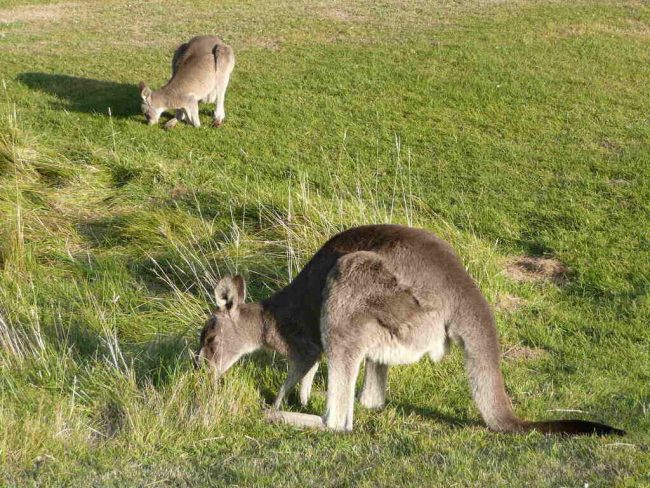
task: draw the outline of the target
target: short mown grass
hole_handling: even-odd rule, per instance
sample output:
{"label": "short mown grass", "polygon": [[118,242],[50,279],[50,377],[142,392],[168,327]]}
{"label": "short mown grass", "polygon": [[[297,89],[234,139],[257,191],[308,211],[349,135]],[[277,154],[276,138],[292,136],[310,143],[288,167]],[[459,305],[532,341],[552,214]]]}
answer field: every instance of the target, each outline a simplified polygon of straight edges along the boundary
{"label": "short mown grass", "polygon": [[[650,7],[640,1],[390,2],[222,1],[58,2],[0,0],[0,481],[10,486],[43,485],[438,486],[640,486],[650,483],[650,223]],[[429,228],[451,242],[495,309],[504,352],[504,375],[518,414],[531,419],[581,417],[627,429],[625,438],[557,438],[535,434],[511,436],[488,432],[471,401],[459,350],[435,366],[427,361],[391,370],[388,406],[377,414],[358,408],[354,433],[346,436],[264,424],[261,413],[283,381],[287,363],[280,357],[262,352],[242,361],[216,386],[205,372],[192,369],[189,353],[211,306],[211,288],[220,276],[237,271],[248,278],[250,299],[260,299],[285,285],[330,235],[353,224],[395,222]],[[142,78],[155,88],[167,80],[174,46],[198,33],[218,33],[235,48],[237,62],[226,100],[227,123],[218,130],[208,127],[210,111],[203,109],[201,129],[180,126],[169,132],[143,124],[136,86]],[[507,271],[516,256],[552,258],[568,271],[559,279],[519,279]],[[321,370],[308,412],[323,412],[325,379]],[[293,397],[288,408],[300,409]]]}

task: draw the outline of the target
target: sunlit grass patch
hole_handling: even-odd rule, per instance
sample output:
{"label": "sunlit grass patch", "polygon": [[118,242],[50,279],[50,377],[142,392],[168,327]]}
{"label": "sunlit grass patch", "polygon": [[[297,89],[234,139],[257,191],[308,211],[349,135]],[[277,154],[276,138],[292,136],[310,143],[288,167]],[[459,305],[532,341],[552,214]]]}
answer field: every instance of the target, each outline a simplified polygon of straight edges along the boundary
{"label": "sunlit grass patch", "polygon": [[[647,246],[649,101],[643,88],[648,76],[647,7],[641,2],[296,2],[106,2],[78,2],[0,1],[0,426],[0,479],[8,485],[296,485],[429,486],[640,485],[648,469],[649,259]],[[213,306],[213,285],[225,274],[240,273],[247,278],[249,300],[261,300],[288,283],[326,239],[349,226],[390,221],[430,229],[451,243],[495,310],[502,344],[506,384],[518,413],[531,420],[574,416],[613,424],[630,432],[623,440],[499,435],[486,431],[470,398],[459,349],[438,365],[428,362],[391,369],[388,403],[382,412],[368,412],[357,406],[355,432],[346,436],[265,425],[260,414],[282,383],[287,365],[281,356],[261,352],[241,361],[217,384],[191,364],[198,333]],[[168,78],[173,47],[197,33],[219,33],[235,48],[237,63],[226,99],[227,122],[218,130],[179,125],[173,132],[147,126],[139,113],[137,83],[141,78],[158,87]],[[326,367],[317,374],[314,395],[304,410],[291,396],[287,409],[323,413]],[[534,263],[557,263],[558,279],[541,279]],[[515,261],[523,266],[532,279],[511,279],[508,268]]]}

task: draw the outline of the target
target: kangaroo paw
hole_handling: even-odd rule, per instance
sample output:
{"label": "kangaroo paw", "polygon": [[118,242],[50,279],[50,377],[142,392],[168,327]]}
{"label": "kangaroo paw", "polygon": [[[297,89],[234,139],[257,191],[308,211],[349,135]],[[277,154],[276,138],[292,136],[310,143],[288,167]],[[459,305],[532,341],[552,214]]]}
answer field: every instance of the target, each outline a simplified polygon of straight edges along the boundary
{"label": "kangaroo paw", "polygon": [[174,118],[172,118],[163,125],[163,127],[165,130],[169,130],[173,128],[177,125],[178,121],[178,119]]}
{"label": "kangaroo paw", "polygon": [[291,425],[302,428],[306,428],[325,429],[325,425],[323,421],[322,417],[316,415],[274,410],[264,410],[264,416],[267,421],[271,423],[282,423]]}

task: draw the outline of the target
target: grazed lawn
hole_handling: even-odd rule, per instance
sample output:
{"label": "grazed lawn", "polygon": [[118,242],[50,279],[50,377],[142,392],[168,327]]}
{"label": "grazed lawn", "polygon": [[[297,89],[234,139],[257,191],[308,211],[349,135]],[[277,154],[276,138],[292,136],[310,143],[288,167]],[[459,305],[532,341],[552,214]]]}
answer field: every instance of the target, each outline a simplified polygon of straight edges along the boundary
{"label": "grazed lawn", "polygon": [[[650,458],[650,223],[650,9],[645,2],[470,2],[461,1],[349,2],[253,1],[52,2],[0,0],[0,368],[0,479],[8,485],[161,485],[476,486],[649,486]],[[262,298],[285,284],[330,234],[354,224],[392,221],[430,228],[451,241],[495,308],[503,345],[506,382],[519,414],[530,419],[579,416],[627,429],[626,437],[565,439],[538,435],[506,436],[486,431],[470,399],[459,350],[437,366],[427,362],[391,370],[388,407],[380,413],[358,412],[353,435],[317,433],[264,424],[259,412],[280,387],[287,367],[282,358],[259,353],[231,370],[221,385],[212,385],[206,373],[192,371],[188,353],[209,310],[211,286],[219,275],[238,270],[248,278],[251,299]],[[167,81],[173,47],[197,33],[218,33],[234,47],[238,59],[226,100],[227,121],[221,129],[179,127],[169,132],[144,125],[135,86],[141,78],[156,87]],[[548,277],[517,265],[520,256],[547,259]],[[320,370],[309,412],[324,411],[324,370]],[[207,126],[211,111],[201,112]]]}

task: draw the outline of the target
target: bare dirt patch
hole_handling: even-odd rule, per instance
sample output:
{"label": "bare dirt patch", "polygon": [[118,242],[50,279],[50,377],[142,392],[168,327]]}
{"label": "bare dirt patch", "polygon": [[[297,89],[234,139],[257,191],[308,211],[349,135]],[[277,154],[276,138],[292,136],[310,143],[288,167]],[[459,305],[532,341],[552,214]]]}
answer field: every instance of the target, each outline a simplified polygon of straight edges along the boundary
{"label": "bare dirt patch", "polygon": [[566,266],[556,259],[531,256],[520,256],[509,259],[505,271],[506,276],[515,281],[522,282],[527,282],[550,281],[559,284],[564,282],[568,279],[569,270]]}
{"label": "bare dirt patch", "polygon": [[601,147],[608,150],[619,154],[622,153],[622,149],[621,145],[617,142],[609,139],[603,139],[600,143]]}
{"label": "bare dirt patch", "polygon": [[50,22],[57,21],[72,15],[79,9],[81,5],[77,3],[60,3],[56,4],[38,5],[22,6],[7,10],[0,10],[0,24],[7,24],[19,22]]}
{"label": "bare dirt patch", "polygon": [[180,200],[185,198],[190,194],[190,190],[184,185],[182,184],[178,184],[173,187],[169,195],[172,200]]}
{"label": "bare dirt patch", "polygon": [[332,8],[324,11],[324,16],[329,19],[333,20],[344,21],[349,21],[354,20],[354,16],[347,12],[341,8]]}
{"label": "bare dirt patch", "polygon": [[515,312],[528,303],[526,299],[512,295],[506,294],[504,295],[500,295],[496,304],[496,308],[497,310],[509,313],[513,313]]}
{"label": "bare dirt patch", "polygon": [[623,186],[631,184],[629,183],[631,182],[625,179],[609,179],[608,182],[609,185],[616,186]]}
{"label": "bare dirt patch", "polygon": [[548,355],[548,351],[540,348],[533,348],[521,345],[509,346],[502,354],[503,361],[515,361],[520,360],[527,361],[538,360]]}
{"label": "bare dirt patch", "polygon": [[366,17],[352,11],[350,6],[344,4],[334,5],[327,3],[326,4],[320,5],[317,10],[318,16],[323,19],[341,22],[356,22],[366,20]]}
{"label": "bare dirt patch", "polygon": [[281,40],[277,38],[268,37],[264,37],[254,36],[256,37],[251,37],[246,40],[245,45],[251,48],[260,48],[265,49],[276,52],[281,50]]}
{"label": "bare dirt patch", "polygon": [[624,24],[583,23],[574,25],[567,25],[557,26],[542,34],[543,37],[553,39],[563,39],[599,35],[613,35],[623,37],[630,37],[644,40],[650,38],[650,29],[647,24],[639,20],[629,19]]}

